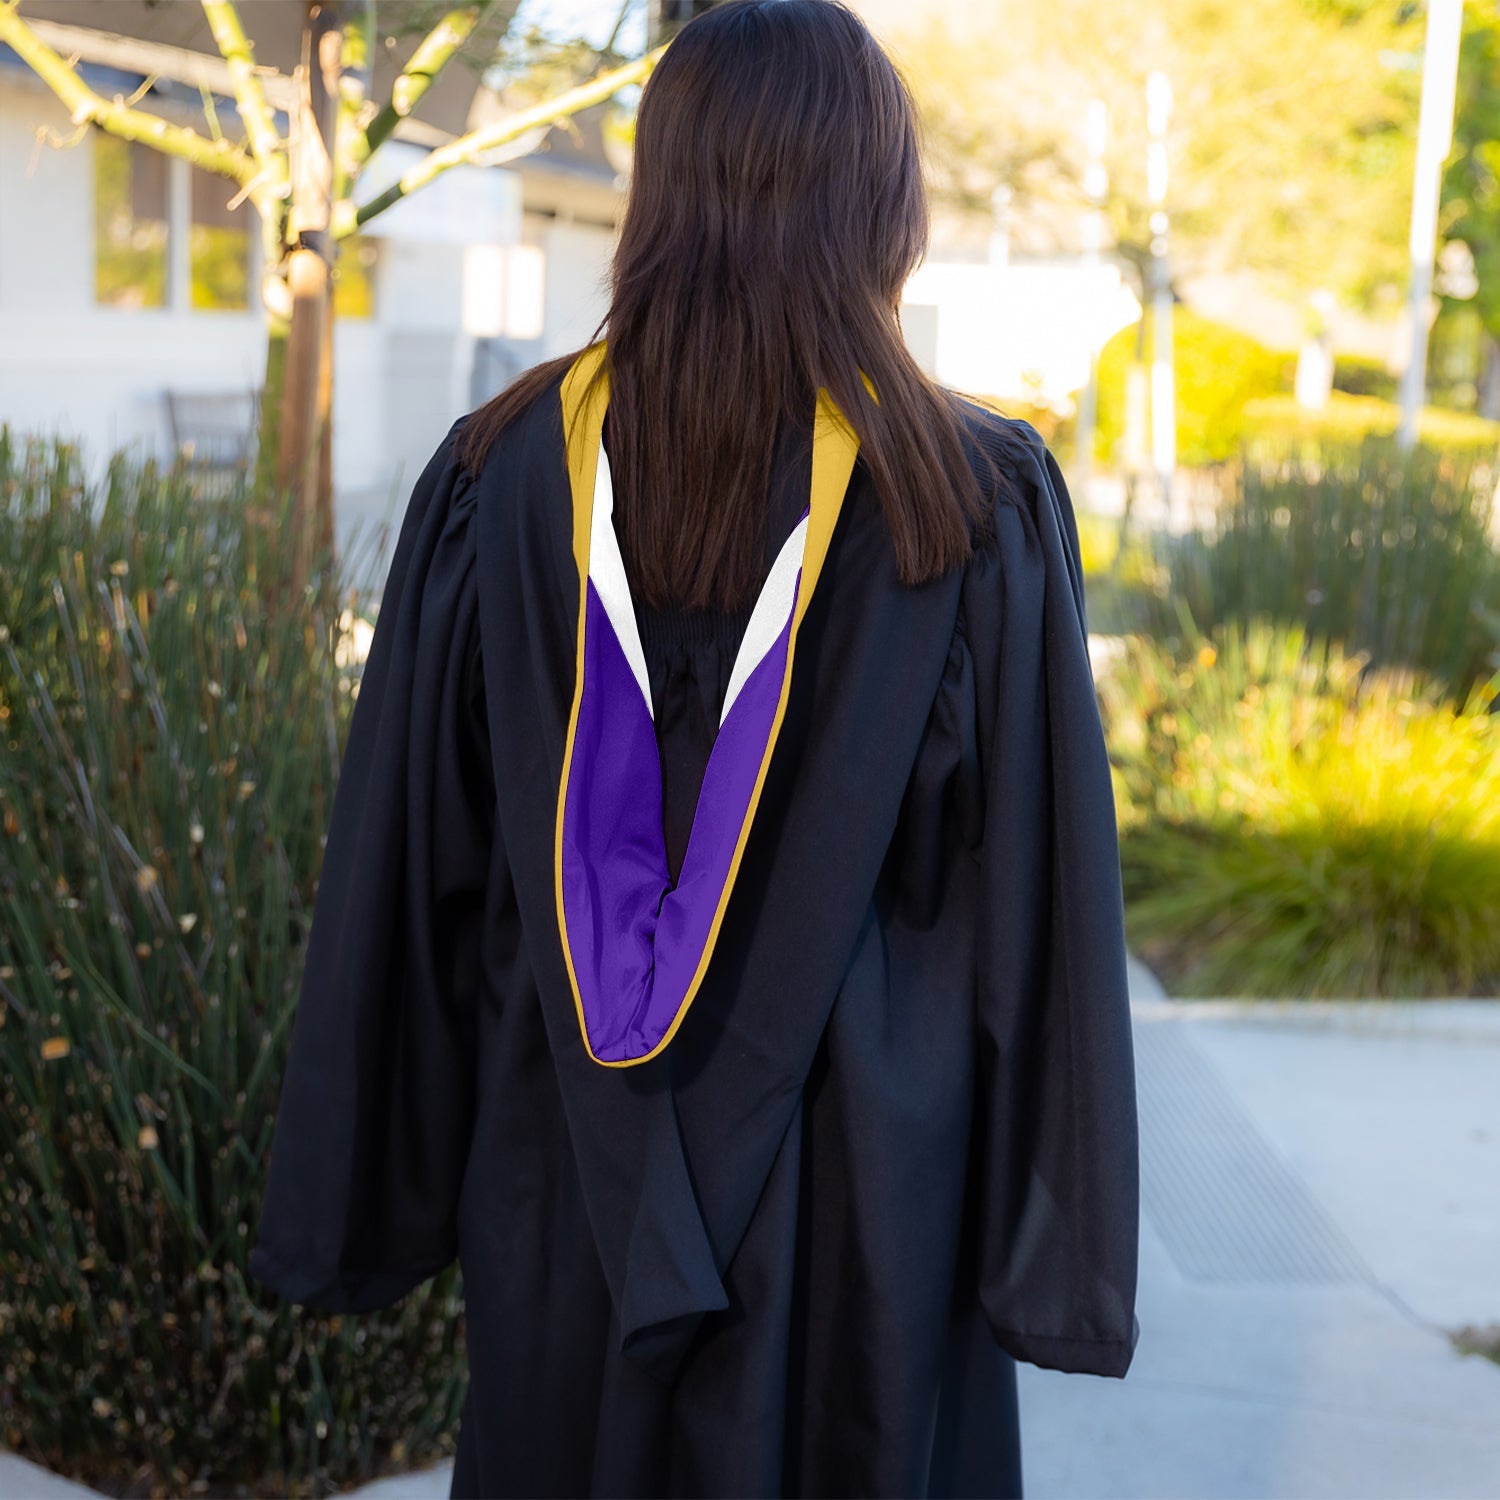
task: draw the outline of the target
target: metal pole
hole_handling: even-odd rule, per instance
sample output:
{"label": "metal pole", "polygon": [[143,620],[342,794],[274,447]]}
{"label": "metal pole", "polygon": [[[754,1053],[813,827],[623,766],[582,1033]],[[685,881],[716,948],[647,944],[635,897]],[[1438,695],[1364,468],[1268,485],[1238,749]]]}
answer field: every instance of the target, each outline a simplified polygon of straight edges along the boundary
{"label": "metal pole", "polygon": [[191,312],[191,292],[192,164],[184,158],[168,157],[165,162],[165,187],[167,224],[166,307],[174,313]]}
{"label": "metal pole", "polygon": [[[1096,269],[1100,264],[1106,219],[1102,207],[1108,189],[1108,174],[1103,160],[1107,137],[1107,108],[1104,100],[1095,98],[1089,102],[1086,135],[1088,155],[1084,187],[1091,206],[1086,220],[1084,258],[1091,294],[1098,281]],[[1098,344],[1092,322],[1089,331],[1089,369],[1080,401],[1072,490],[1086,508],[1092,470],[1094,438],[1097,420]]]}
{"label": "metal pole", "polygon": [[989,262],[992,266],[1001,267],[1008,265],[1010,258],[1010,214],[1013,192],[1007,183],[999,183],[993,190],[991,196],[991,230],[989,250]]}
{"label": "metal pole", "polygon": [[1400,387],[1402,417],[1398,435],[1399,446],[1408,450],[1415,445],[1419,414],[1425,400],[1428,339],[1428,302],[1432,286],[1442,168],[1451,147],[1462,17],[1463,0],[1428,0],[1422,87],[1409,248],[1411,263],[1409,310],[1410,354]]}

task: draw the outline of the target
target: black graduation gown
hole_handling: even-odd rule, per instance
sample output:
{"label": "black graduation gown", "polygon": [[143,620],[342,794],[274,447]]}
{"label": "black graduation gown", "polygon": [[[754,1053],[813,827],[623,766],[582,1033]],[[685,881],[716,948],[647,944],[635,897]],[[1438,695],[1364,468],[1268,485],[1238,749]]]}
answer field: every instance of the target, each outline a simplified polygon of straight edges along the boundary
{"label": "black graduation gown", "polygon": [[[285,1298],[346,1313],[388,1305],[458,1257],[464,1278],[469,1376],[453,1495],[1020,1495],[1014,1362],[1123,1377],[1136,1347],[1137,1133],[1118,856],[1110,778],[1088,662],[1076,528],[1059,468],[1031,426],[969,406],[970,437],[1000,457],[1013,486],[995,499],[995,531],[965,568],[918,589],[901,586],[866,466],[857,463],[800,638],[780,735],[704,984],[669,1046],[637,1067],[604,1067],[587,1054],[569,985],[554,898],[554,820],[574,678],[578,596],[559,403],[543,397],[505,433],[476,481],[450,459],[457,423],[417,481],[393,556],[334,803],[251,1274]],[[637,612],[657,700],[673,871],[741,620]],[[806,485],[806,454],[779,460],[780,484]],[[792,512],[778,500],[773,542]]]}

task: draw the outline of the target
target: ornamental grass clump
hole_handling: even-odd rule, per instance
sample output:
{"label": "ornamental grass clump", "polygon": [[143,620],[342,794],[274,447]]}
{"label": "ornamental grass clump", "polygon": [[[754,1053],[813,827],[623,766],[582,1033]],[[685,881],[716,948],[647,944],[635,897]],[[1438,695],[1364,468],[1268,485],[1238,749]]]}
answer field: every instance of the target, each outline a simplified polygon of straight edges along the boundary
{"label": "ornamental grass clump", "polygon": [[1494,712],[1500,676],[1487,679],[1456,705],[1438,684],[1409,671],[1371,670],[1366,657],[1311,638],[1302,630],[1259,622],[1183,638],[1175,649],[1135,637],[1099,686],[1115,775],[1129,929],[1135,946],[1177,994],[1309,997],[1452,996],[1500,992],[1500,713]]}
{"label": "ornamental grass clump", "polygon": [[1404,453],[1390,436],[1372,433],[1353,445],[1267,436],[1246,447],[1229,493],[1206,530],[1156,539],[1160,560],[1170,571],[1170,610],[1185,606],[1200,629],[1263,618],[1300,626],[1369,656],[1376,665],[1412,667],[1445,681],[1458,701],[1500,667],[1500,518],[1495,497],[1500,461],[1493,439],[1486,451],[1418,446]]}
{"label": "ornamental grass clump", "polygon": [[284,521],[239,494],[214,503],[194,497],[182,476],[115,460],[97,488],[85,484],[77,452],[63,444],[22,443],[0,430],[0,1138],[0,1440],[26,1457],[113,1494],[315,1494],[444,1452],[462,1399],[461,1300],[453,1271],[386,1313],[340,1319],[289,1308],[247,1281],[246,1270],[326,825],[355,683],[346,663],[354,616],[329,575],[298,599],[270,586]]}

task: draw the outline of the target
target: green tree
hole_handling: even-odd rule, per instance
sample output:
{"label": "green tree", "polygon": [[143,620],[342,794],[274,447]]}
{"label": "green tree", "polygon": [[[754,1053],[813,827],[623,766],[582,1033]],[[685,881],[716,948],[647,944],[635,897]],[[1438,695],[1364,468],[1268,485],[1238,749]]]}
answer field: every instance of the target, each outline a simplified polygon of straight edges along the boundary
{"label": "green tree", "polygon": [[1481,407],[1485,416],[1500,419],[1500,5],[1494,0],[1468,0],[1461,48],[1452,152],[1444,175],[1439,224],[1448,241],[1461,241],[1472,255],[1477,286],[1472,299],[1480,328],[1485,368],[1481,383]]}
{"label": "green tree", "polygon": [[1406,245],[1420,77],[1412,54],[1421,44],[1421,12],[1413,5],[1355,0],[1260,0],[1252,6],[1221,0],[1161,0],[1148,7],[1122,7],[1099,0],[1060,0],[1041,8],[1004,0],[986,10],[983,32],[940,21],[926,30],[897,33],[892,44],[922,106],[935,202],[960,216],[987,216],[994,187],[1010,186],[1016,215],[1050,220],[1083,210],[1084,118],[1087,100],[1101,97],[1109,108],[1109,221],[1122,255],[1141,266],[1150,240],[1146,176],[1145,78],[1150,70],[1164,70],[1173,84],[1174,108],[1168,135],[1172,260],[1176,271],[1252,267],[1285,294],[1329,287],[1356,307],[1397,306],[1406,282]]}

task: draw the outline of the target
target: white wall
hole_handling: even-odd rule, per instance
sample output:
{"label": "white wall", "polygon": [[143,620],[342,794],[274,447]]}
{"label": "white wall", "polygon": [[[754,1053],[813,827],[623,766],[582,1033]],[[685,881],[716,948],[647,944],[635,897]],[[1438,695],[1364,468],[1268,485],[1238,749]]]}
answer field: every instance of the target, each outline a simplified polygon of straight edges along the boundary
{"label": "white wall", "polygon": [[64,108],[40,86],[17,83],[15,73],[7,70],[0,85],[0,311],[21,311],[45,294],[50,310],[71,313],[89,311],[93,306],[92,160],[87,140],[66,150],[39,145],[36,130],[42,125],[65,136],[73,131]]}
{"label": "white wall", "polygon": [[1139,301],[1124,282],[1117,266],[1106,261],[1091,266],[1078,261],[994,265],[926,260],[914,270],[903,291],[902,323],[919,364],[938,380],[969,395],[1013,399],[1042,398],[1065,412],[1088,380],[1090,349],[1097,350],[1117,331],[1134,323],[1141,314]]}
{"label": "white wall", "polygon": [[[37,125],[46,124],[65,137],[73,129],[51,92],[12,67],[0,71],[0,421],[26,432],[53,433],[79,440],[94,464],[118,448],[166,458],[171,448],[163,397],[164,390],[228,391],[259,387],[264,375],[266,338],[261,311],[213,312],[101,307],[96,303],[92,136],[62,150],[37,143]],[[393,494],[403,506],[412,482],[453,420],[467,410],[473,343],[461,327],[461,246],[384,240],[381,246],[374,319],[340,321],[335,330],[335,482],[341,527],[382,509]],[[566,263],[557,277],[548,266],[548,289],[564,321],[575,306],[566,284],[573,271]],[[564,259],[574,258],[571,238],[563,236]]]}
{"label": "white wall", "polygon": [[543,248],[546,259],[544,299],[544,331],[538,360],[550,358],[583,345],[607,310],[609,301],[607,275],[616,240],[616,232],[599,225],[556,218],[537,220],[529,239]]}
{"label": "white wall", "polygon": [[95,302],[92,142],[88,135],[66,150],[37,144],[36,125],[44,123],[63,136],[72,132],[65,112],[50,94],[7,70],[0,93],[0,420],[23,429],[79,438],[93,459],[122,446],[162,455],[169,445],[162,393],[167,388],[217,390],[258,385],[263,374],[265,337],[258,313],[193,313],[98,306]]}

